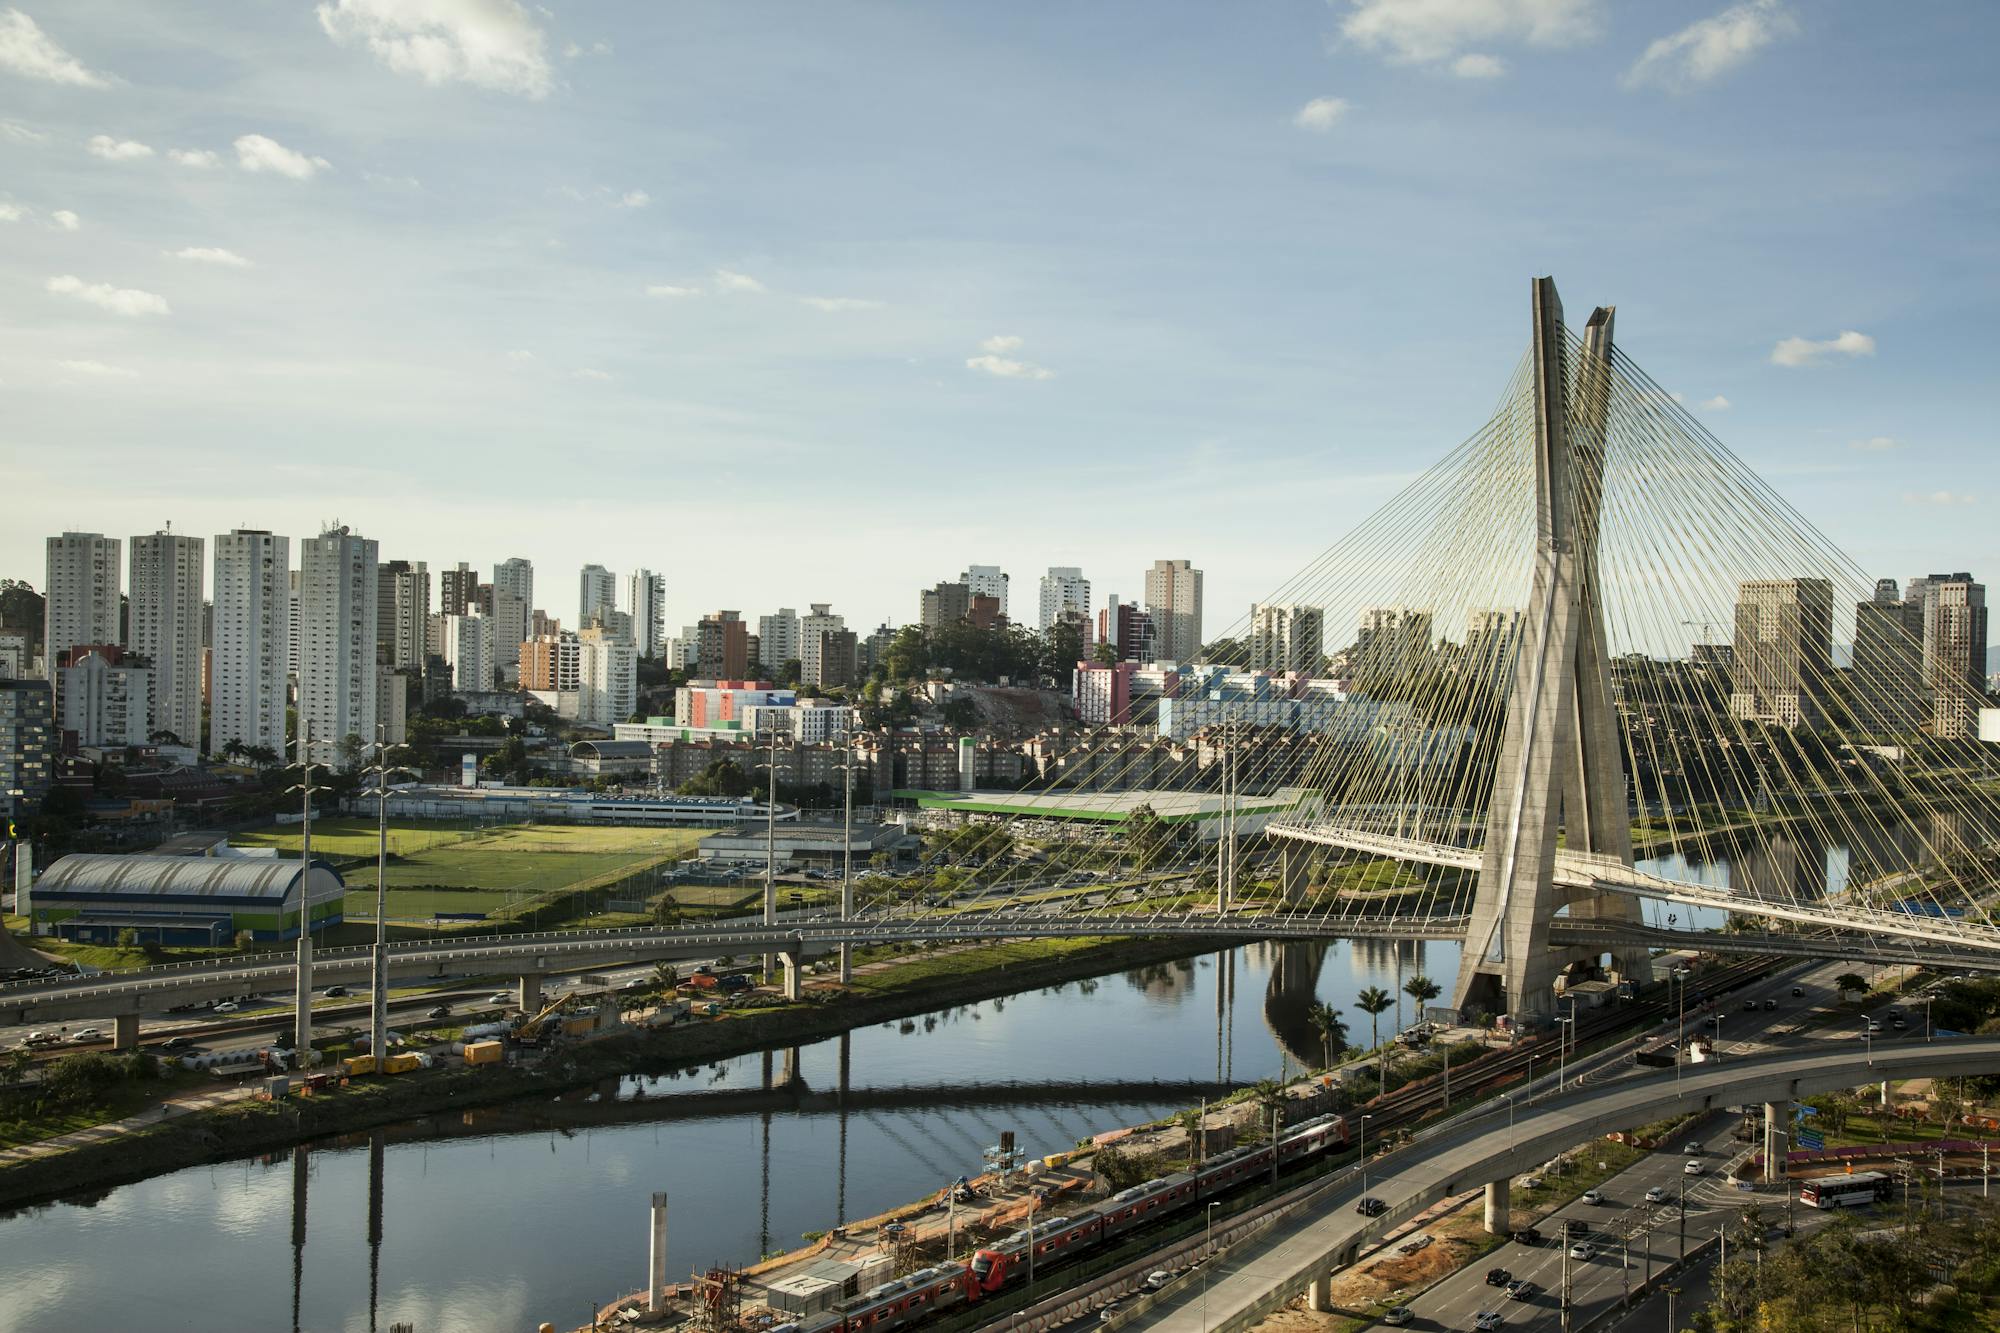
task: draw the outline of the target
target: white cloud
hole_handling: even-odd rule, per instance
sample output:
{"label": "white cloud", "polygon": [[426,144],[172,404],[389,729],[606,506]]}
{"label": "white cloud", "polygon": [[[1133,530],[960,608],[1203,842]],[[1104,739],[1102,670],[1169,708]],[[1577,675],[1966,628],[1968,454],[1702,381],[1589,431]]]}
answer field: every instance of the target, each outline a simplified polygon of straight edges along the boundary
{"label": "white cloud", "polygon": [[316,7],[321,28],[338,43],[361,38],[378,60],[393,72],[414,75],[434,87],[455,81],[541,100],[552,88],[552,76],[546,52],[546,35],[518,0],[331,0]]}
{"label": "white cloud", "polygon": [[62,369],[73,373],[96,377],[131,377],[136,373],[126,368],[111,366],[96,360],[83,359],[81,360],[61,360],[55,363]]}
{"label": "white cloud", "polygon": [[1912,504],[1946,507],[1967,505],[1976,503],[1978,497],[1972,493],[1954,492],[1947,489],[1924,493],[1906,493],[1903,497],[1905,503]]}
{"label": "white cloud", "polygon": [[1850,448],[1855,451],[1864,452],[1890,452],[1903,447],[1903,442],[1890,436],[1875,436],[1850,442]]}
{"label": "white cloud", "polygon": [[0,222],[18,222],[28,216],[28,211],[21,206],[0,201]]}
{"label": "white cloud", "polygon": [[9,8],[0,12],[0,67],[31,79],[66,85],[99,88],[108,86],[109,79],[87,68],[42,31],[33,19],[18,9]]}
{"label": "white cloud", "polygon": [[0,137],[14,142],[38,144],[47,141],[47,134],[12,121],[0,121]]}
{"label": "white cloud", "polygon": [[1703,410],[1713,412],[1728,411],[1732,405],[1729,399],[1722,395],[1716,395],[1703,401],[1700,406]]}
{"label": "white cloud", "polygon": [[87,284],[73,275],[62,275],[48,280],[45,286],[50,293],[68,295],[121,315],[133,317],[155,314],[162,315],[170,313],[168,302],[159,295],[141,290],[115,288],[107,284]]}
{"label": "white cloud", "polygon": [[1452,73],[1458,77],[1468,79],[1489,79],[1501,77],[1506,71],[1505,62],[1498,57],[1479,53],[1468,53],[1457,58],[1451,65]]}
{"label": "white cloud", "polygon": [[764,294],[769,290],[764,283],[749,275],[725,269],[716,269],[714,276],[714,283],[718,291],[729,293]]}
{"label": "white cloud", "polygon": [[1756,52],[1782,37],[1796,33],[1798,25],[1780,0],[1749,0],[1652,42],[1623,78],[1627,88],[1651,84],[1677,90],[1713,80],[1748,61]]}
{"label": "white cloud", "polygon": [[65,209],[53,210],[50,216],[54,226],[60,230],[73,232],[80,229],[80,216],[73,211]]}
{"label": "white cloud", "polygon": [[801,302],[815,309],[826,312],[838,312],[881,308],[883,303],[876,300],[861,298],[829,297],[808,297],[800,298]]}
{"label": "white cloud", "polygon": [[1038,380],[1047,380],[1054,377],[1054,372],[1040,365],[1008,356],[1003,354],[1018,350],[1023,344],[1023,339],[1013,335],[997,335],[983,340],[980,345],[984,354],[967,358],[966,368],[999,377]]}
{"label": "white cloud", "polygon": [[167,155],[172,162],[182,166],[198,169],[214,169],[222,166],[222,159],[216,152],[203,149],[170,149]]}
{"label": "white cloud", "polygon": [[650,196],[645,190],[632,190],[624,193],[618,200],[618,207],[634,209],[647,207],[651,201]]}
{"label": "white cloud", "polygon": [[643,289],[648,297],[674,299],[698,296],[702,293],[698,287],[669,284],[652,284]]}
{"label": "white cloud", "polygon": [[582,380],[601,382],[613,380],[613,376],[609,373],[596,368],[582,368],[572,372],[573,377]]}
{"label": "white cloud", "polygon": [[185,261],[230,267],[246,268],[253,266],[251,261],[228,249],[217,247],[186,247],[171,253],[171,257]]}
{"label": "white cloud", "polygon": [[1872,356],[1876,349],[1875,339],[1867,335],[1849,329],[1830,339],[1817,341],[1799,337],[1785,338],[1776,344],[1770,356],[1772,364],[1795,368],[1815,364],[1824,357],[1833,354],[1851,357]]}
{"label": "white cloud", "polygon": [[1347,113],[1350,104],[1342,98],[1328,96],[1315,98],[1305,104],[1294,116],[1293,123],[1300,128],[1321,132],[1330,131]]}
{"label": "white cloud", "polygon": [[239,137],[234,142],[239,167],[248,172],[273,172],[295,179],[309,179],[320,170],[330,168],[330,163],[322,157],[311,157],[288,148],[263,135],[252,134]]}
{"label": "white cloud", "polygon": [[1342,20],[1341,31],[1348,40],[1399,63],[1428,63],[1451,59],[1472,45],[1488,45],[1502,41],[1518,41],[1538,46],[1559,47],[1596,37],[1602,18],[1601,0],[1348,0],[1353,10]]}
{"label": "white cloud", "polygon": [[144,143],[128,140],[116,140],[107,135],[100,134],[92,137],[87,143],[87,151],[91,154],[107,160],[118,161],[140,160],[154,155],[154,150]]}
{"label": "white cloud", "polygon": [[524,349],[514,349],[507,353],[508,358],[513,361],[523,363],[534,361],[536,358],[534,352]]}

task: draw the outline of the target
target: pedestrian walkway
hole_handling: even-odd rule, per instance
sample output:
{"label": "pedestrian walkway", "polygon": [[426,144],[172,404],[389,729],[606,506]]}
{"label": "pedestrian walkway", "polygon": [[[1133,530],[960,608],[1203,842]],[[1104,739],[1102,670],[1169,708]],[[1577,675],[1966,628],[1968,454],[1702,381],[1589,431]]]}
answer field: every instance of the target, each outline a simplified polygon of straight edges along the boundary
{"label": "pedestrian walkway", "polygon": [[86,1147],[116,1140],[157,1126],[172,1118],[201,1112],[232,1102],[246,1100],[262,1091],[261,1085],[236,1085],[204,1090],[172,1097],[133,1116],[81,1129],[0,1151],[0,1169]]}

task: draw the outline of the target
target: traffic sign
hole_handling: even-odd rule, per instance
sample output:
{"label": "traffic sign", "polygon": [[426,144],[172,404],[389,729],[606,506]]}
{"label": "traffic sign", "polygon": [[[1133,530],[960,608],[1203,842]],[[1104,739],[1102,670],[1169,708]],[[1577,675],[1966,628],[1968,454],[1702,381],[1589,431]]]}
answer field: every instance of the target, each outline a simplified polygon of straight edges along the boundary
{"label": "traffic sign", "polygon": [[1796,1141],[1800,1149],[1810,1151],[1819,1151],[1824,1149],[1824,1135],[1814,1131],[1800,1131],[1796,1136]]}

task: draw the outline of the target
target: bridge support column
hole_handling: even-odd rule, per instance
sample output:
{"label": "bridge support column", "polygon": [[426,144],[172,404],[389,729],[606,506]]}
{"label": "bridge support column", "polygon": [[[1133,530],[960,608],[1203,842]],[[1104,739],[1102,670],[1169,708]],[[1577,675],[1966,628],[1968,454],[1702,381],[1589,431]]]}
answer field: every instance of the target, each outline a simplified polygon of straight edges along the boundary
{"label": "bridge support column", "polygon": [[518,1004],[524,1014],[531,1016],[543,1007],[542,985],[543,977],[539,974],[522,974],[518,979]]}
{"label": "bridge support column", "polygon": [[137,1012],[116,1014],[114,1020],[114,1048],[118,1050],[130,1050],[137,1048],[140,1038],[140,1017]]}
{"label": "bridge support column", "polygon": [[788,951],[780,955],[783,961],[783,995],[786,1000],[796,1001],[802,998],[803,956],[802,952]]}
{"label": "bridge support column", "polygon": [[1308,1308],[1315,1313],[1331,1313],[1333,1306],[1331,1291],[1331,1273],[1317,1276],[1311,1283],[1308,1290]]}
{"label": "bridge support column", "polygon": [[1785,1141],[1781,1118],[1783,1111],[1779,1104],[1767,1102],[1763,1106],[1763,1135],[1764,1179],[1768,1182],[1779,1180],[1782,1173],[1780,1167],[1781,1144]]}
{"label": "bridge support column", "polygon": [[1281,847],[1281,891],[1283,904],[1288,907],[1299,905],[1304,899],[1307,885],[1309,852],[1305,844],[1287,841]]}
{"label": "bridge support column", "polygon": [[1487,1233],[1495,1235],[1508,1235],[1511,1231],[1511,1212],[1510,1179],[1505,1177],[1486,1183],[1484,1198],[1484,1228]]}

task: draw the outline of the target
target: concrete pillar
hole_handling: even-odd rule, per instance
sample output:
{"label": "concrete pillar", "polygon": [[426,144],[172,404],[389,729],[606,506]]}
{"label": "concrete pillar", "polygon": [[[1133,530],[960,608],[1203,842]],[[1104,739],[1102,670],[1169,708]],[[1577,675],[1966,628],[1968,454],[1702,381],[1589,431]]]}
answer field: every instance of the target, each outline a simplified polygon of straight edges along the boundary
{"label": "concrete pillar", "polygon": [[654,1192],[651,1197],[649,1244],[649,1271],[647,1309],[649,1314],[659,1315],[664,1309],[662,1291],[668,1280],[666,1273],[667,1233],[667,1192]]}
{"label": "concrete pillar", "polygon": [[131,1050],[138,1046],[140,1038],[140,1017],[137,1012],[117,1014],[114,1019],[114,1047],[119,1050]]}
{"label": "concrete pillar", "polygon": [[1307,846],[1287,841],[1281,847],[1281,893],[1284,906],[1296,906],[1303,902],[1307,888],[1309,852]]}
{"label": "concrete pillar", "polygon": [[1315,1313],[1331,1313],[1333,1306],[1331,1291],[1331,1274],[1322,1274],[1311,1282],[1308,1292],[1308,1308]]}
{"label": "concrete pillar", "polygon": [[[297,949],[295,1005],[295,1040],[301,1069],[307,1064],[312,1047],[312,971],[313,955],[308,905],[302,907]],[[301,888],[302,902],[308,902],[308,890]],[[301,882],[309,884],[309,871],[301,877]]]}
{"label": "concrete pillar", "polygon": [[518,1005],[524,1013],[531,1016],[542,1008],[544,1002],[542,994],[543,977],[539,974],[523,974],[518,979]]}
{"label": "concrete pillar", "polygon": [[781,954],[784,965],[783,995],[786,1000],[796,1001],[802,998],[803,954],[795,951],[787,951]]}
{"label": "concrete pillar", "polygon": [[1782,1117],[1783,1111],[1779,1104],[1767,1102],[1764,1106],[1763,1139],[1764,1179],[1768,1182],[1780,1179],[1780,1146],[1783,1141]]}
{"label": "concrete pillar", "polygon": [[1495,1235],[1508,1235],[1511,1231],[1510,1178],[1503,1177],[1486,1183],[1484,1202],[1484,1228],[1487,1233]]}

